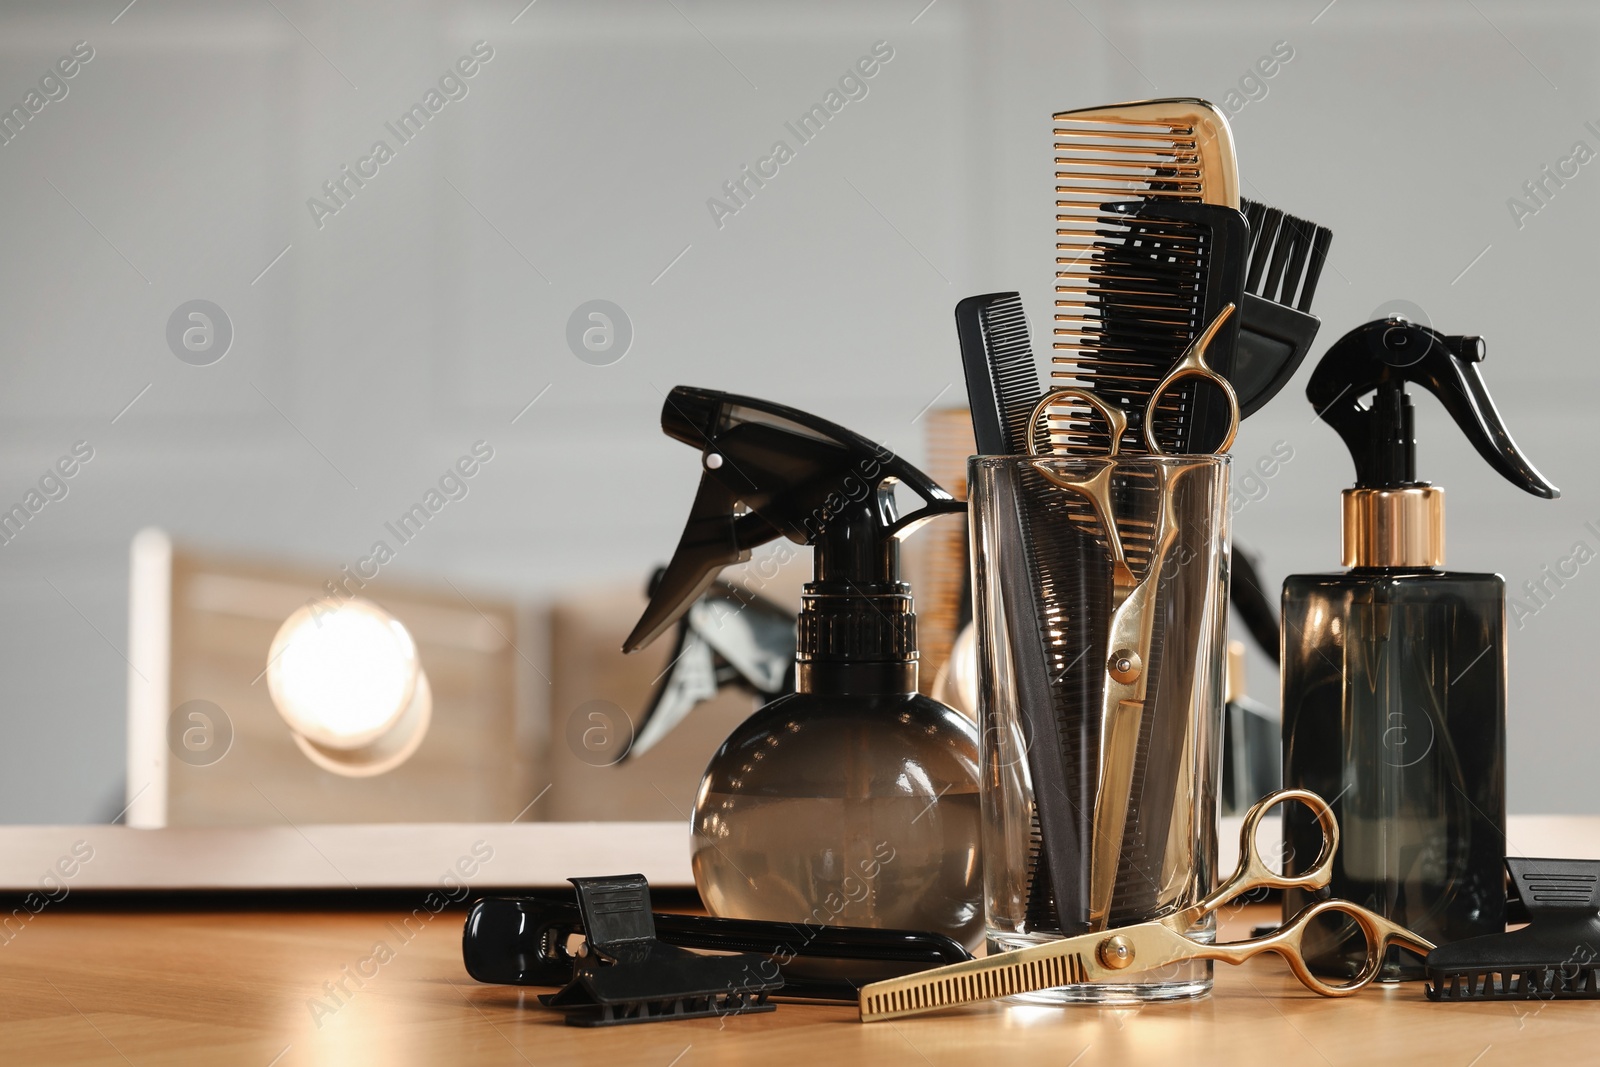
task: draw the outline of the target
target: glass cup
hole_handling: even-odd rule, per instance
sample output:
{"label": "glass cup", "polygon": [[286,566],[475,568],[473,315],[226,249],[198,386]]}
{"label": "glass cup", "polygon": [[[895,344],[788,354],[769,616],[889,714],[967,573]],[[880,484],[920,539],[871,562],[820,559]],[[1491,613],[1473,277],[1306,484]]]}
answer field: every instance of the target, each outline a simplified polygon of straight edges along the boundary
{"label": "glass cup", "polygon": [[[990,953],[1026,947],[1066,936],[1153,920],[1200,901],[1215,881],[1217,786],[1226,666],[1224,638],[1229,558],[1226,456],[1084,458],[975,455],[968,463],[982,754],[981,799],[987,945]],[[1104,982],[1061,986],[1028,997],[1049,1002],[1129,1002],[1203,996],[1213,984],[1210,961],[1189,961]],[[1213,919],[1187,933],[1202,940],[1216,937]]]}

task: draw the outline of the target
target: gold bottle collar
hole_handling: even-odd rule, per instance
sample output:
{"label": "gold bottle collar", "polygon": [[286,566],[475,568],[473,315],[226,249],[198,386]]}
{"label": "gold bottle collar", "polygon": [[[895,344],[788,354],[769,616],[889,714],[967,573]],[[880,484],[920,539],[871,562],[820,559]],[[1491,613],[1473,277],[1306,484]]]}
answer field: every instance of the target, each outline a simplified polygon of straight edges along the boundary
{"label": "gold bottle collar", "polygon": [[1348,489],[1343,492],[1343,565],[1349,567],[1382,568],[1442,567],[1444,562],[1444,491],[1431,485],[1396,489]]}

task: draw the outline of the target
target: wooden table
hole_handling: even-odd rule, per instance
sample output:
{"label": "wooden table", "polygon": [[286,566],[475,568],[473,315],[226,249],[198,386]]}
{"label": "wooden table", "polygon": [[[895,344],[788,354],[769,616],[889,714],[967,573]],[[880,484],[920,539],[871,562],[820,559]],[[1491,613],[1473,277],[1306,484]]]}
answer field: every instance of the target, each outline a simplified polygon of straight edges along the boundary
{"label": "wooden table", "polygon": [[[1468,1067],[1535,1062],[1558,1066],[1591,1062],[1600,1043],[1600,1005],[1593,1002],[1430,1004],[1416,985],[1370,989],[1346,1001],[1323,1000],[1302,989],[1275,957],[1236,968],[1218,964],[1215,993],[1197,1001],[1132,1009],[1056,1008],[984,1004],[923,1018],[861,1025],[850,1007],[782,1003],[773,1014],[587,1030],[569,1027],[535,1001],[537,990],[477,985],[463,971],[460,954],[461,911],[446,911],[401,933],[404,912],[219,911],[167,912],[92,910],[75,899],[47,908],[0,946],[0,1064],[226,1064],[247,1067],[382,1064],[641,1064],[647,1067],[695,1067],[706,1064],[911,1064],[1070,1065],[1168,1063],[1247,1065],[1408,1063]],[[1224,934],[1235,939],[1274,913],[1252,907],[1230,918]],[[381,942],[389,953],[381,963],[373,953]]]}

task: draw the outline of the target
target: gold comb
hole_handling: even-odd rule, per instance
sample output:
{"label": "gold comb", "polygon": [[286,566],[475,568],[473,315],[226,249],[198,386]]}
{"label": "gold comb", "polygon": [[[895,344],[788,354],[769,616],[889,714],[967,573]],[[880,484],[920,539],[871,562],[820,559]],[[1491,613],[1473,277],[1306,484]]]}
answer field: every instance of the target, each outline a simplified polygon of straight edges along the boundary
{"label": "gold comb", "polygon": [[[1206,250],[1200,247],[1192,227],[1131,219],[1126,212],[1106,211],[1105,204],[1150,200],[1197,202],[1239,208],[1239,179],[1231,127],[1221,110],[1201,99],[1180,98],[1132,102],[1054,114],[1056,183],[1056,290],[1052,380],[1090,388],[1100,377],[1113,388],[1142,394],[1166,373],[1150,361],[1183,348],[1199,325],[1193,321],[1193,305],[1200,297]],[[1069,404],[1050,411],[1056,453],[1104,452],[1098,428],[1085,424],[1091,413]],[[1175,399],[1162,412],[1169,423],[1183,412]]]}
{"label": "gold comb", "polygon": [[1212,104],[1192,97],[1132,102],[1054,114],[1058,210],[1078,211],[1087,206],[1094,209],[1107,202],[1156,198],[1191,200],[1238,208],[1240,195],[1233,137],[1226,116]]}

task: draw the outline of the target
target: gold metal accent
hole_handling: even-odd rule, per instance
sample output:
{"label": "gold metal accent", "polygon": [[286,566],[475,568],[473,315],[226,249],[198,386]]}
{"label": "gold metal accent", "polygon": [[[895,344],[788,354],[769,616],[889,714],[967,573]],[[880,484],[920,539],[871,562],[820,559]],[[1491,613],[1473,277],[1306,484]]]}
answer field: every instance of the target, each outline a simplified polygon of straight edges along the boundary
{"label": "gold metal accent", "polygon": [[1343,564],[1347,567],[1442,567],[1444,562],[1444,490],[1434,486],[1418,486],[1404,489],[1348,489],[1343,492]]}
{"label": "gold metal accent", "polygon": [[1116,681],[1126,684],[1135,681],[1142,670],[1143,662],[1140,654],[1130,649],[1121,648],[1113,652],[1108,662],[1107,673]]}
{"label": "gold metal accent", "polygon": [[[1164,399],[1178,383],[1190,379],[1202,380],[1221,390],[1229,406],[1228,430],[1216,453],[1226,452],[1235,440],[1241,417],[1237,395],[1231,383],[1211,367],[1205,356],[1211,342],[1236,309],[1236,305],[1229,301],[1213,318],[1201,333],[1189,344],[1171,370],[1153,388],[1143,413],[1142,431],[1149,454],[1159,456],[1168,455],[1155,436],[1155,421]],[[1050,432],[1049,408],[1063,401],[1076,400],[1086,404],[1105,421],[1108,436],[1107,459],[1118,456],[1128,424],[1127,414],[1089,389],[1075,387],[1063,387],[1050,390],[1038,401],[1029,417],[1028,452],[1036,456],[1048,454],[1051,448],[1048,439],[1041,441],[1038,431]],[[1040,468],[1050,480],[1067,487],[1059,478]],[[1120,559],[1120,545],[1113,549],[1114,559]],[[1111,529],[1107,514],[1101,514],[1102,521]],[[1102,477],[1109,477],[1109,471],[1102,471]]]}
{"label": "gold metal accent", "polygon": [[[1329,898],[1310,905],[1267,936],[1234,943],[1203,943],[1185,936],[1200,920],[1237,898],[1260,889],[1322,889],[1329,883],[1340,834],[1331,807],[1312,791],[1286,789],[1261,800],[1248,811],[1241,833],[1240,863],[1233,875],[1201,902],[1154,921],[1118,929],[1112,938],[1099,933],[1081,935],[869,984],[860,990],[860,1020],[868,1022],[924,1013],[944,1007],[1072,984],[1123,979],[1122,947],[1106,952],[1104,947],[1120,940],[1142,971],[1200,958],[1236,964],[1268,951],[1284,957],[1296,977],[1313,992],[1330,997],[1349,996],[1374,981],[1392,944],[1422,955],[1434,949],[1433,943],[1355,903]],[[1261,820],[1270,809],[1293,800],[1313,810],[1323,834],[1323,849],[1304,874],[1292,877],[1276,873],[1259,857],[1258,842]],[[1358,975],[1342,984],[1328,983],[1310,971],[1303,954],[1304,933],[1311,924],[1328,913],[1346,916],[1362,931],[1368,953]]]}
{"label": "gold metal accent", "polygon": [[[1148,683],[1143,669],[1153,643],[1157,578],[1178,534],[1173,490],[1186,469],[1157,463],[1153,475],[1158,500],[1154,522],[1142,534],[1148,547],[1143,579],[1134,578],[1112,506],[1112,477],[1117,468],[1115,461],[1128,425],[1126,414],[1090,390],[1070,386],[1046,392],[1029,415],[1028,449],[1031,455],[1040,456],[1050,447],[1039,431],[1050,432],[1049,407],[1067,399],[1085,404],[1106,423],[1106,458],[1089,475],[1071,476],[1041,458],[1034,467],[1047,480],[1084,498],[1104,533],[1103,537],[1112,565],[1113,590],[1107,646],[1116,650],[1108,662],[1102,696],[1098,786],[1091,831],[1088,922],[1090,930],[1103,930],[1107,924],[1126,829]],[[1191,378],[1206,379],[1221,388],[1229,402],[1231,418],[1223,448],[1231,446],[1241,417],[1233,388],[1205,362],[1206,349],[1236,308],[1229,302],[1188,346],[1179,362],[1152,391],[1143,414],[1143,433],[1152,455],[1164,455],[1153,428],[1164,398],[1174,383]]]}
{"label": "gold metal accent", "polygon": [[1105,967],[1116,970],[1124,969],[1133,964],[1136,954],[1135,946],[1129,938],[1121,935],[1114,935],[1102,941],[1097,951],[1098,960]]}
{"label": "gold metal accent", "polygon": [[1159,401],[1175,384],[1188,379],[1200,379],[1218,387],[1223,393],[1228,403],[1230,415],[1229,428],[1224,439],[1214,451],[1218,453],[1227,453],[1235,438],[1242,417],[1235,390],[1226,378],[1214,371],[1204,357],[1209,345],[1235,309],[1235,305],[1230,302],[1221,309],[1201,334],[1192,341],[1173,368],[1152,392],[1143,427],[1147,447],[1152,455],[1166,455],[1155,437],[1154,414]]}

